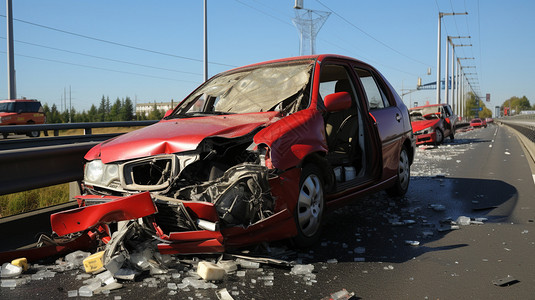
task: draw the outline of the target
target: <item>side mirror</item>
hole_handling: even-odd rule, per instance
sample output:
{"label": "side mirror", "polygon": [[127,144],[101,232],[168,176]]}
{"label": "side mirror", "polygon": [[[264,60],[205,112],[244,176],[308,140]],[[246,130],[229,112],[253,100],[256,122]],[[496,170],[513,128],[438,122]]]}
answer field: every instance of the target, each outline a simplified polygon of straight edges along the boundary
{"label": "side mirror", "polygon": [[352,103],[351,95],[347,92],[337,92],[339,93],[335,93],[327,95],[324,100],[324,104],[328,112],[335,112],[345,110],[350,108]]}
{"label": "side mirror", "polygon": [[167,117],[172,114],[172,113],[174,109],[170,109],[167,111],[166,112],[163,118]]}

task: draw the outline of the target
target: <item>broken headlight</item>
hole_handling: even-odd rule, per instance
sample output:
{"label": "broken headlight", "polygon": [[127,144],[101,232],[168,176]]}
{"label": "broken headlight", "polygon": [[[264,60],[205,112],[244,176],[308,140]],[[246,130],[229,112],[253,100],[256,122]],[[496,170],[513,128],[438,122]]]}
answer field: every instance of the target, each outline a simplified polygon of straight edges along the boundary
{"label": "broken headlight", "polygon": [[417,131],[415,134],[427,134],[433,132],[433,127],[428,127],[422,130]]}
{"label": "broken headlight", "polygon": [[107,186],[115,180],[119,181],[119,169],[118,165],[114,164],[105,164],[100,160],[94,160],[87,163],[85,167],[84,174],[84,180],[86,184],[103,186]]}

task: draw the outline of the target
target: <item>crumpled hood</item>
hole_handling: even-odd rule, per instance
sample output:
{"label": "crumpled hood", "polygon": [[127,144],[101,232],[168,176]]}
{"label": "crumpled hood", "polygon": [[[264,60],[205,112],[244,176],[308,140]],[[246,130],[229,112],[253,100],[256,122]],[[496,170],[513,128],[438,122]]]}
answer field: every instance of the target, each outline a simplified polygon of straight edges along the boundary
{"label": "crumpled hood", "polygon": [[279,119],[279,112],[256,113],[212,116],[166,120],[161,121],[155,124],[120,136],[104,142],[93,147],[85,156],[86,161],[99,158],[105,163],[163,154],[177,153],[196,149],[199,143],[206,137],[215,136],[230,138],[246,135],[258,127],[267,125]]}
{"label": "crumpled hood", "polygon": [[436,124],[441,120],[437,119],[435,120],[427,120],[415,121],[411,122],[412,127],[414,132],[416,132],[426,128],[436,126]]}

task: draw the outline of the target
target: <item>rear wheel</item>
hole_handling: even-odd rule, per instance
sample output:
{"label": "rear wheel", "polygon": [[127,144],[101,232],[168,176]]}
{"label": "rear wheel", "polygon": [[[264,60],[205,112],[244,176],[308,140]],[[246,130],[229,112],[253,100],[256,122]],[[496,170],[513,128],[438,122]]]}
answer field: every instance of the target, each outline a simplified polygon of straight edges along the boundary
{"label": "rear wheel", "polygon": [[40,135],[40,131],[30,131],[32,132],[28,132],[27,135],[29,137],[39,137]]}
{"label": "rear wheel", "polygon": [[391,196],[404,196],[408,189],[409,184],[410,180],[410,163],[408,153],[405,147],[402,147],[400,154],[399,162],[398,167],[397,177],[395,185],[387,190],[387,193]]}
{"label": "rear wheel", "polygon": [[322,220],[324,208],[324,185],[319,168],[311,164],[306,164],[302,171],[297,206],[295,212],[295,219],[297,227],[298,235],[293,239],[295,244],[299,247],[307,247],[316,243],[319,239],[321,232]]}
{"label": "rear wheel", "polygon": [[[40,131],[38,130],[34,131],[31,131],[26,133],[27,136],[30,137],[39,137],[40,135]],[[32,121],[28,121],[27,124],[31,125],[36,123]]]}

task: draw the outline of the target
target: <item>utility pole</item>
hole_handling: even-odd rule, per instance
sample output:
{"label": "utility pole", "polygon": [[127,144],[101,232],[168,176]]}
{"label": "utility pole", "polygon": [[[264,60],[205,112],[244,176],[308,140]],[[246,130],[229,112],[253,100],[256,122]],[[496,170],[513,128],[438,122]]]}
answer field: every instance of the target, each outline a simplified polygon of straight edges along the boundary
{"label": "utility pole", "polygon": [[16,90],[16,81],[14,61],[14,50],[13,27],[13,21],[12,4],[12,0],[6,0],[7,20],[7,54],[8,62],[7,60],[8,72],[8,95],[9,99],[17,99]]}
{"label": "utility pole", "polygon": [[[447,51],[449,48],[450,43],[452,47],[451,64],[452,77],[451,84],[452,91],[451,95],[452,101],[451,100],[452,105],[454,105],[455,95],[454,90],[455,92],[455,77],[454,73],[455,67],[455,47],[469,46],[473,46],[471,44],[469,45],[456,45],[453,43],[453,39],[467,38],[471,38],[471,36],[448,36],[447,38]],[[449,68],[448,64],[449,60],[449,56],[448,51],[446,53],[446,77],[445,102],[449,104],[449,88],[448,90],[449,77],[448,72]]]}
{"label": "utility pole", "polygon": [[472,59],[476,59],[473,57],[464,57],[462,58],[457,58],[457,63],[458,61],[457,68],[457,73],[459,77],[458,83],[459,82],[458,94],[458,113],[462,118],[463,103],[464,99],[463,90],[464,80],[461,63],[461,60]]}
{"label": "utility pole", "polygon": [[[441,78],[441,20],[443,16],[456,15],[465,15],[469,14],[467,12],[463,13],[445,13],[439,12],[438,23],[438,28],[437,49],[437,70],[436,91],[436,100],[437,104],[441,104],[440,96]],[[446,81],[447,83],[447,79],[446,77]]]}
{"label": "utility pole", "polygon": [[72,105],[72,99],[71,86],[69,86],[69,113],[68,111],[69,115],[69,123],[71,123],[72,119],[71,121]]}
{"label": "utility pole", "polygon": [[204,0],[204,69],[203,76],[204,81],[207,81],[208,77],[208,49],[207,30],[207,0]]}

